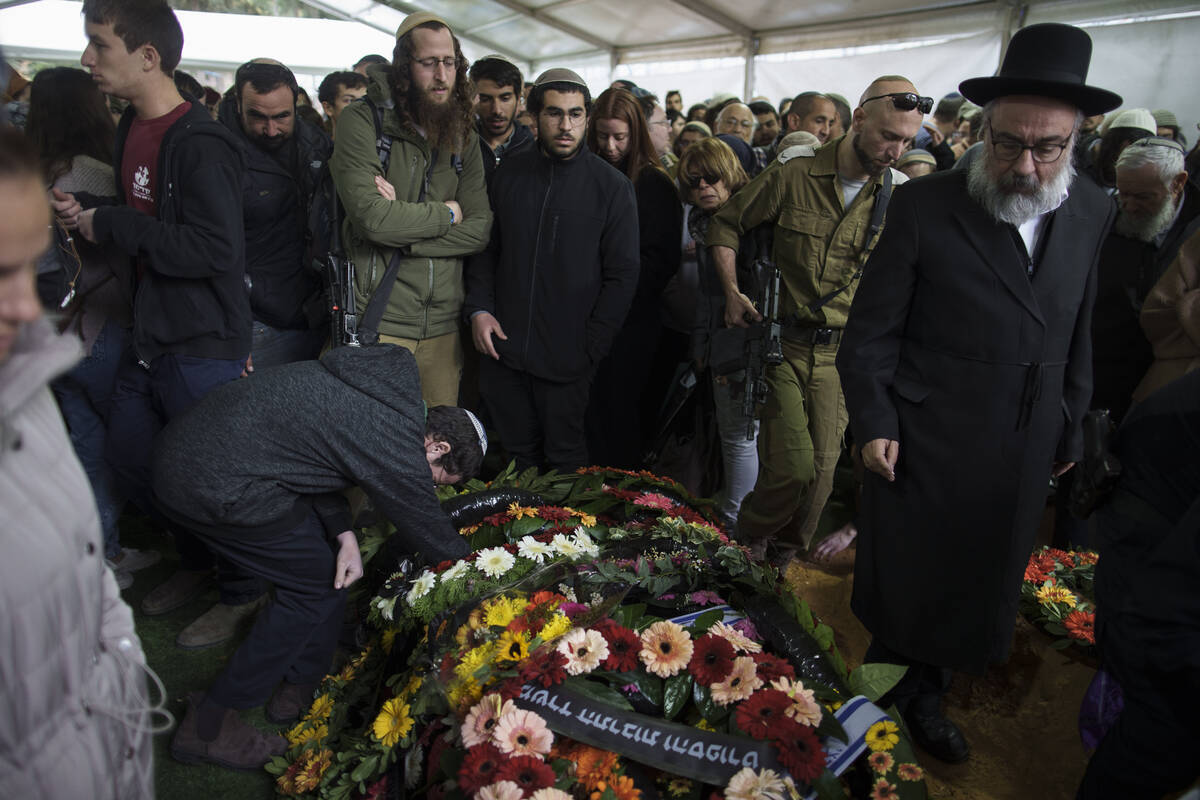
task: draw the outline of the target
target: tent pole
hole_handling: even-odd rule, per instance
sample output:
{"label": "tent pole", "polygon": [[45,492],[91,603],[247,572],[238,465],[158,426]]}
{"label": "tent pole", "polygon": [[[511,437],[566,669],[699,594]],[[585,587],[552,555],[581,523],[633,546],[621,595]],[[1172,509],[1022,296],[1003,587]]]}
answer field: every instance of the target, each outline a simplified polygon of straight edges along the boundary
{"label": "tent pole", "polygon": [[756,78],[756,71],[755,58],[760,48],[761,40],[753,36],[748,36],[745,40],[745,57],[743,99],[748,103],[753,94]]}
{"label": "tent pole", "polygon": [[997,74],[1002,65],[1004,56],[1013,33],[1023,27],[1030,5],[1019,0],[1009,0],[1009,10],[1006,16],[1005,25],[1002,35],[1000,54],[1000,61],[997,65]]}

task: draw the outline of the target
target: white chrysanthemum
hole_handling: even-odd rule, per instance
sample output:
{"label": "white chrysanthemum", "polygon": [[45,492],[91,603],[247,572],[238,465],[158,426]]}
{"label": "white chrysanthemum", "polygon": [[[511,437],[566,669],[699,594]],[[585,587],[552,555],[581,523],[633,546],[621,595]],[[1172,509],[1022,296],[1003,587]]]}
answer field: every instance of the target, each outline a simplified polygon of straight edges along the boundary
{"label": "white chrysanthemum", "polygon": [[554,536],[551,544],[556,552],[569,558],[573,558],[582,554],[583,552],[573,539],[567,535],[561,533]]}
{"label": "white chrysanthemum", "polygon": [[470,567],[466,561],[459,561],[441,574],[440,579],[442,583],[453,581],[464,577],[469,573]]}
{"label": "white chrysanthemum", "polygon": [[427,595],[435,587],[437,580],[436,576],[429,570],[425,570],[414,582],[406,597],[407,601],[410,605],[417,600]]}
{"label": "white chrysanthemum", "polygon": [[765,769],[757,773],[752,769],[747,767],[742,769],[732,777],[726,787],[725,796],[727,800],[785,800],[788,795],[787,787],[783,778],[773,770]]}
{"label": "white chrysanthemum", "polygon": [[515,563],[515,557],[500,546],[481,550],[477,553],[476,562],[477,568],[490,578],[497,578],[508,572]]}
{"label": "white chrysanthemum", "polygon": [[394,620],[394,608],[397,598],[398,597],[392,597],[387,599],[381,599],[378,601],[377,608],[379,609],[381,616],[390,621]]}
{"label": "white chrysanthemum", "polygon": [[582,526],[575,528],[575,534],[574,538],[575,544],[579,547],[582,552],[591,557],[597,557],[600,553],[600,548],[595,543]]}
{"label": "white chrysanthemum", "polygon": [[555,552],[554,548],[547,544],[539,541],[531,536],[524,536],[518,544],[518,554],[525,558],[533,560],[540,565],[545,560],[554,556]]}

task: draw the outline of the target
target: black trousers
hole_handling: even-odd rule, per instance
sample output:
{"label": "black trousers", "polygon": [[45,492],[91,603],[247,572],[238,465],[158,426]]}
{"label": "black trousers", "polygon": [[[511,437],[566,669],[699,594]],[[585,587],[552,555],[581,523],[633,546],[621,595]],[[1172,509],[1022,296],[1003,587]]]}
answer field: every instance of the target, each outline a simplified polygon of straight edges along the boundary
{"label": "black trousers", "polygon": [[1123,710],[1091,757],[1077,794],[1077,800],[1160,800],[1165,794],[1185,789],[1200,776],[1200,732],[1196,726],[1200,714],[1200,676],[1176,664],[1158,663],[1141,648],[1122,645],[1103,624],[1103,617],[1097,617],[1097,631],[1103,668],[1121,685],[1124,696]]}
{"label": "black trousers", "polygon": [[942,698],[949,688],[951,675],[950,669],[913,660],[899,654],[880,642],[877,638],[873,638],[864,657],[864,663],[885,663],[907,666],[908,670],[898,683],[880,700],[879,705],[885,709],[894,704],[901,715],[911,712],[923,715],[933,715],[939,713]]}
{"label": "black trousers", "polygon": [[316,514],[310,511],[307,517],[293,529],[281,533],[254,537],[220,537],[198,534],[213,551],[247,571],[274,584],[275,598],[259,616],[252,630],[216,680],[207,695],[212,702],[228,708],[249,709],[265,703],[281,679],[296,684],[316,683],[327,673],[338,638],[347,591],[333,589],[336,555]]}
{"label": "black trousers", "polygon": [[590,376],[563,383],[544,380],[525,372],[514,370],[489,357],[480,358],[480,394],[498,438],[521,470],[531,466],[569,472],[589,464],[584,424],[591,380]]}

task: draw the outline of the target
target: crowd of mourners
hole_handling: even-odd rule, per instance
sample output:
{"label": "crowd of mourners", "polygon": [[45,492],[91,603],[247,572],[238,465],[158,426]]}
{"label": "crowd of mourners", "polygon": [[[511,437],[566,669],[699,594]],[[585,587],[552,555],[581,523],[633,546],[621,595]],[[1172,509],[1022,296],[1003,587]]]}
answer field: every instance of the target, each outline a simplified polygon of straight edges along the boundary
{"label": "crowd of mourners", "polygon": [[[173,11],[161,0],[85,0],[83,65],[6,75],[0,155],[0,507],[15,538],[1,591],[5,600],[0,795],[146,797],[153,793],[148,734],[158,719],[131,613],[118,596],[161,552],[123,544],[121,525],[140,514],[180,567],[140,601],[145,616],[176,611],[217,585],[220,601],[178,634],[180,648],[210,648],[255,625],[213,686],[191,697],[170,749],[179,760],[255,769],[287,745],[237,713],[264,704],[272,723],[298,718],[330,664],[345,613],[345,589],[363,574],[354,521],[366,510],[392,522],[406,550],[431,564],[467,554],[434,490],[502,467],[655,469],[711,496],[725,529],[762,558],[825,560],[858,542],[854,610],[874,636],[866,658],[910,667],[890,697],[924,751],[949,763],[968,758],[966,738],[939,708],[952,669],[977,672],[1008,657],[1020,575],[1050,492],[1058,491],[1055,536],[1064,547],[1131,543],[1066,512],[1083,455],[1082,416],[1091,408],[1146,422],[1166,386],[1174,428],[1131,454],[1170,474],[1168,498],[1126,491],[1125,518],[1152,506],[1159,543],[1182,526],[1196,539],[1196,459],[1163,467],[1155,448],[1194,452],[1200,351],[1200,153],[1172,114],[1085,84],[1091,41],[1069,26],[1034,26],[1015,36],[1000,72],[935,101],[902,75],[879,76],[853,98],[811,89],[785,99],[658,96],[624,79],[600,89],[564,67],[529,76],[503,55],[467,61],[448,22],[426,11],[405,18],[390,59],[374,54],[321,80],[314,103],[286,65],[264,57],[243,63],[223,92],[178,70],[184,39]],[[1079,797],[1156,797],[1195,778],[1198,647],[1170,650],[1192,677],[1140,681],[1159,666],[1131,662],[1114,612],[1105,657],[1127,690],[1126,711],[1094,760]],[[840,463],[852,465],[846,525],[818,536]],[[1134,570],[1097,578],[1127,593],[1156,578]],[[943,567],[963,559],[987,565],[955,587]],[[55,766],[72,756],[96,770],[67,774]],[[1198,627],[1182,610],[1162,630]],[[1146,607],[1127,611],[1144,632]],[[30,543],[25,518],[46,537]]]}

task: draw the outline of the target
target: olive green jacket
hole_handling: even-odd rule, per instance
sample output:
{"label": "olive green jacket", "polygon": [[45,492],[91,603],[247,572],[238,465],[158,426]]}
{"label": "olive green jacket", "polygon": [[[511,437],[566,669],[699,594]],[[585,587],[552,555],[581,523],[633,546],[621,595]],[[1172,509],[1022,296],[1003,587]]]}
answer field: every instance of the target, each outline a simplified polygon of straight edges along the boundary
{"label": "olive green jacket", "polygon": [[[464,296],[462,257],[480,252],[488,241],[492,220],[477,136],[472,130],[460,154],[438,153],[423,202],[418,199],[430,165],[431,149],[423,136],[410,126],[402,126],[390,102],[385,70],[372,71],[368,95],[383,111],[381,128],[392,140],[387,179],[395,188],[395,202],[380,195],[373,181],[382,172],[371,108],[367,102],[351,103],[339,117],[333,155],[330,161],[331,174],[346,215],[343,231],[345,250],[355,265],[358,311],[361,318],[370,297],[380,286],[393,251],[399,247],[402,256],[396,281],[378,329],[380,334],[420,340],[453,332],[458,328]],[[464,218],[453,225],[446,200],[458,201]],[[454,166],[461,159],[461,174]]]}
{"label": "olive green jacket", "polygon": [[[868,253],[866,239],[876,196],[882,186],[882,175],[866,185],[847,210],[843,208],[842,191],[836,168],[837,138],[809,155],[798,155],[783,162],[775,161],[730,199],[712,219],[706,237],[706,246],[723,245],[737,251],[741,235],[765,223],[773,223],[773,258],[780,269],[786,291],[781,298],[780,311],[785,317],[796,311],[795,321],[804,326],[843,328],[858,282],[851,280]],[[847,283],[852,284],[814,314],[805,307]],[[893,171],[894,186],[906,180],[903,174]]]}

